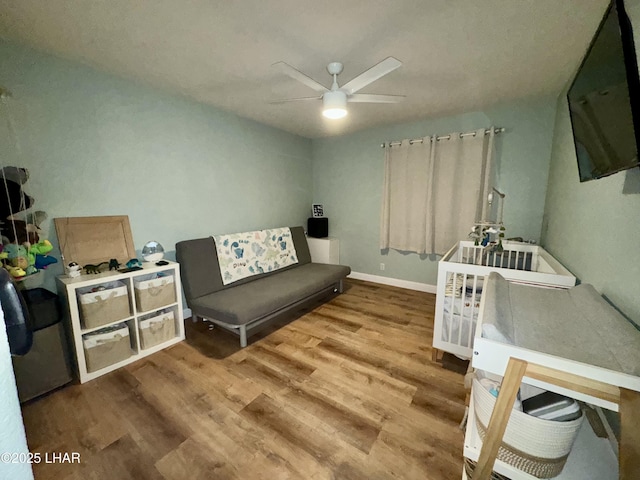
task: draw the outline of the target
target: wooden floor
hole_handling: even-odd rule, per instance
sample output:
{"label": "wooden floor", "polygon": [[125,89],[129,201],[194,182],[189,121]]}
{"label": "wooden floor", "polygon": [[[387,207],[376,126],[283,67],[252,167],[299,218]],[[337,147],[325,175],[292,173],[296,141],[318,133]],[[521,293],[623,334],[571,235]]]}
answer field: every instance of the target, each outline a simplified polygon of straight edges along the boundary
{"label": "wooden floor", "polygon": [[266,479],[338,479],[353,480],[388,479],[447,480],[461,478],[463,433],[458,427],[464,413],[463,377],[430,361],[435,295],[357,281],[347,281],[345,293],[311,310],[283,327],[251,338],[248,348],[239,349],[236,336],[187,321],[187,341],[83,385],[72,385],[23,407],[23,415],[31,452],[79,452],[81,464],[43,463],[34,466],[35,479],[190,479]]}

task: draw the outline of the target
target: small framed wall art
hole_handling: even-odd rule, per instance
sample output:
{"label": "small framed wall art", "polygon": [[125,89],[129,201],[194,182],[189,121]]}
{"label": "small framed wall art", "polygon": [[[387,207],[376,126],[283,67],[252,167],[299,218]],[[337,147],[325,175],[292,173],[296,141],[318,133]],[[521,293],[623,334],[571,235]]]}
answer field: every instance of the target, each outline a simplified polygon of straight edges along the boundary
{"label": "small framed wall art", "polygon": [[315,218],[323,217],[324,216],[323,205],[321,204],[312,204],[312,216]]}

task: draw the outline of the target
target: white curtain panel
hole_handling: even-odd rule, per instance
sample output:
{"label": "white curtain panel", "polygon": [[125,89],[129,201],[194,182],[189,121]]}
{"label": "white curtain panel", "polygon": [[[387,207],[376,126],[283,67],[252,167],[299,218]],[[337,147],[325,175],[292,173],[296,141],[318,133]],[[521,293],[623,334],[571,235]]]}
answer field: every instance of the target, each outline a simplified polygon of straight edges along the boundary
{"label": "white curtain panel", "polygon": [[436,140],[436,136],[424,138],[422,143],[405,140],[398,146],[385,146],[385,170],[381,219],[381,249],[389,248],[423,254],[443,254],[456,242],[466,238],[474,222],[483,216],[486,196],[490,187],[494,129],[490,128],[490,135],[485,135],[485,129],[478,129],[475,134],[461,137],[459,133],[451,133],[449,139]]}
{"label": "white curtain panel", "polygon": [[403,140],[400,146],[385,146],[385,170],[383,190],[383,200],[381,226],[381,249],[391,248],[399,250],[426,253],[427,213],[429,198],[429,190],[427,186],[432,173],[431,142],[430,137],[425,137],[422,143],[418,142],[411,144],[409,140]]}

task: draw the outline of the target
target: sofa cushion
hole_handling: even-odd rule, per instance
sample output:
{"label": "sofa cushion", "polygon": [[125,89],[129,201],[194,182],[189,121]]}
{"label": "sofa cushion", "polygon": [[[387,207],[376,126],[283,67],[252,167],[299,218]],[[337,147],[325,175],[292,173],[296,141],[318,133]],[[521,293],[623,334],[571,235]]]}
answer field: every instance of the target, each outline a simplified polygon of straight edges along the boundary
{"label": "sofa cushion", "polygon": [[218,290],[223,287],[214,243],[212,237],[203,238],[181,241],[176,244],[176,258],[181,268],[181,279],[186,299],[188,303],[192,298],[201,296]]}
{"label": "sofa cushion", "polygon": [[306,235],[302,226],[298,226],[294,227],[290,227],[290,229],[296,252],[298,259],[298,265],[302,265],[304,264],[311,263],[311,257]]}
{"label": "sofa cushion", "polygon": [[270,275],[260,276],[253,281],[205,295],[192,300],[190,305],[193,312],[197,315],[236,325],[242,325],[273,313],[331,286],[348,275],[351,269],[346,266],[308,263],[303,265],[298,265],[292,268],[280,270]]}

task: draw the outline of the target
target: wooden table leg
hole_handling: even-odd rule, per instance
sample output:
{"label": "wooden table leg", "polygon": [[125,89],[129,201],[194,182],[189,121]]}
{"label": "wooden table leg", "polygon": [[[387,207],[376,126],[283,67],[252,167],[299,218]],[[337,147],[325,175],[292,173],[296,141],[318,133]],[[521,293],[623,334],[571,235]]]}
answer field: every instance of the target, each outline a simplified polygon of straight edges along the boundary
{"label": "wooden table leg", "polygon": [[620,388],[620,402],[619,409],[621,425],[621,437],[619,447],[619,478],[622,480],[631,480],[639,478],[640,472],[640,392]]}
{"label": "wooden table leg", "polygon": [[487,480],[491,478],[491,475],[500,444],[502,440],[522,379],[527,368],[527,362],[518,359],[510,358],[503,380],[498,397],[489,422],[477,464],[474,470],[472,480]]}

